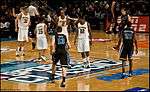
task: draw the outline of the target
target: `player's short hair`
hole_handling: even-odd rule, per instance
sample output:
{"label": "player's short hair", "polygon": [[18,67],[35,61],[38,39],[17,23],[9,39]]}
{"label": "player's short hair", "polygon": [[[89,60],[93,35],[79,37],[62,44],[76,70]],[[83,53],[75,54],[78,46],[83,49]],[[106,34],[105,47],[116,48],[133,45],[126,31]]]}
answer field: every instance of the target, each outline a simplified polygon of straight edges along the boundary
{"label": "player's short hair", "polygon": [[28,6],[24,6],[22,9],[24,10],[28,8]]}
{"label": "player's short hair", "polygon": [[62,27],[58,26],[57,28],[57,32],[62,32]]}
{"label": "player's short hair", "polygon": [[85,17],[86,16],[82,14],[84,13],[80,13],[79,15],[79,19],[84,19]]}
{"label": "player's short hair", "polygon": [[123,7],[120,9],[126,11],[128,10],[124,7]]}
{"label": "player's short hair", "polygon": [[45,19],[43,18],[45,17],[41,16],[39,18],[38,16],[38,21],[41,22]]}
{"label": "player's short hair", "polygon": [[32,1],[31,0],[30,5],[34,5],[34,3],[36,2]]}

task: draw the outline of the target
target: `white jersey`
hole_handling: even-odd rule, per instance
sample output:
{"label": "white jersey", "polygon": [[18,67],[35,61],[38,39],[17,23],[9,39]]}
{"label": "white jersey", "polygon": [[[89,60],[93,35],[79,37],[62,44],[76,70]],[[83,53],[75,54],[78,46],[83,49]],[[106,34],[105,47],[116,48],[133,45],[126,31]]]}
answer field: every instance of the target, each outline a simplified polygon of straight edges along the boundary
{"label": "white jersey", "polygon": [[32,16],[39,15],[39,14],[36,7],[35,7],[31,5],[29,7],[29,12],[30,16]]}
{"label": "white jersey", "polygon": [[60,16],[59,15],[58,26],[63,27],[67,27],[68,26],[67,23],[67,19],[66,15],[64,19],[60,18],[62,17]]}
{"label": "white jersey", "polygon": [[39,23],[38,25],[37,23],[36,30],[36,36],[39,37],[46,37],[45,32],[44,28],[45,30],[44,26],[47,24],[43,23]]}
{"label": "white jersey", "polygon": [[29,27],[30,17],[28,12],[27,15],[24,15],[21,11],[22,17],[21,15],[21,19],[18,20],[18,27],[25,30],[28,30]]}
{"label": "white jersey", "polygon": [[67,27],[68,27],[67,23],[67,19],[66,15],[64,19],[60,18],[62,17],[60,16],[59,15],[58,26],[62,27],[62,34],[64,34],[67,38],[68,40],[68,34]]}
{"label": "white jersey", "polygon": [[88,27],[88,23],[86,21],[83,25],[79,23],[78,24],[78,38],[84,38],[88,39],[89,37]]}

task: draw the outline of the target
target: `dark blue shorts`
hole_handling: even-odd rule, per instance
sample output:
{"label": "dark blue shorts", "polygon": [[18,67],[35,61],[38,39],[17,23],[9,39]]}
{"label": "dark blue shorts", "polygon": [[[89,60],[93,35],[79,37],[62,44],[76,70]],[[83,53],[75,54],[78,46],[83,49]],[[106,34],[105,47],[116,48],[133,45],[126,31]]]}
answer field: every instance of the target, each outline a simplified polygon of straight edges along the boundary
{"label": "dark blue shorts", "polygon": [[120,52],[120,60],[127,60],[127,58],[128,56],[128,59],[132,59],[133,53],[134,52],[133,48],[127,48],[121,47]]}

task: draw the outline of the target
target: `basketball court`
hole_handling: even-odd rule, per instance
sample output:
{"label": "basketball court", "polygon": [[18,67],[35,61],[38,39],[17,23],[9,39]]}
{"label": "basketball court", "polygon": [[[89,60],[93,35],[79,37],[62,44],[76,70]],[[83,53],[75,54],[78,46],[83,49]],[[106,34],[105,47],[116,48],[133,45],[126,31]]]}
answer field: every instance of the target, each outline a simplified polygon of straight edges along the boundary
{"label": "basketball court", "polygon": [[[25,47],[25,56],[18,57],[17,58],[15,54],[16,50],[16,40],[9,40],[1,41],[1,91],[116,91],[137,90],[139,89],[145,91],[149,89],[149,33],[136,33],[138,44],[139,51],[138,55],[134,54],[133,59],[133,75],[135,76],[129,77],[127,76],[123,79],[121,79],[121,71],[122,73],[121,65],[121,61],[119,61],[119,52],[116,51],[111,48],[117,43],[117,39],[114,35],[92,30],[93,39],[93,43],[91,47],[90,58],[91,63],[91,67],[90,69],[86,69],[81,66],[82,64],[82,60],[80,54],[78,53],[77,52],[76,48],[73,43],[75,34],[71,33],[69,38],[71,43],[72,48],[70,50],[70,54],[71,62],[72,66],[71,69],[68,69],[66,83],[66,87],[62,89],[59,85],[61,81],[61,68],[59,64],[57,66],[56,78],[56,82],[55,83],[51,83],[49,79],[49,77],[51,74],[51,64],[52,66],[51,55],[49,54],[50,46],[50,40],[49,43],[49,50],[47,50],[47,57],[50,59],[46,62],[38,62],[35,60],[38,56],[38,54],[37,50],[33,51],[32,52],[31,46],[31,42],[28,42]],[[127,62],[126,67],[126,68],[127,73],[129,68]]]}

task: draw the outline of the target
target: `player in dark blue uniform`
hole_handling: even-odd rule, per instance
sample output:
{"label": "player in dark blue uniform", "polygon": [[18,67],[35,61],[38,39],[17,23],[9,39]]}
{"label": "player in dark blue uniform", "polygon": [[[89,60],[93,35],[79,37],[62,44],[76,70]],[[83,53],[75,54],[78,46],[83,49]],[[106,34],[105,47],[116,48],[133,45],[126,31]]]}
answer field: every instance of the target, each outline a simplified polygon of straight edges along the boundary
{"label": "player in dark blue uniform", "polygon": [[124,7],[123,9],[122,7],[121,12],[121,23],[119,25],[119,33],[121,33],[124,28],[127,24],[127,23],[131,21],[131,18]]}
{"label": "player in dark blue uniform", "polygon": [[70,44],[65,35],[60,32],[62,32],[62,28],[60,27],[58,27],[57,30],[57,34],[53,37],[52,42],[52,47],[51,52],[53,60],[52,69],[52,74],[51,79],[53,84],[54,80],[54,78],[56,69],[56,65],[58,61],[60,61],[62,69],[62,81],[60,86],[63,87],[65,87],[65,83],[66,71],[67,71],[66,68],[68,67],[67,58],[67,53],[66,46],[67,44],[70,49]]}
{"label": "player in dark blue uniform", "polygon": [[122,45],[120,51],[120,59],[122,62],[122,75],[123,73],[122,78],[126,77],[125,76],[125,62],[127,59],[128,56],[129,66],[129,76],[132,76],[132,57],[134,50],[134,44],[135,46],[136,55],[138,53],[137,40],[136,40],[134,31],[131,27],[131,23],[129,21],[127,24],[127,27],[123,29],[122,33],[121,33],[118,43],[118,45],[114,48],[119,49],[121,43],[122,41]]}

